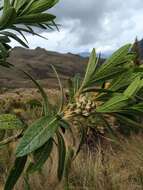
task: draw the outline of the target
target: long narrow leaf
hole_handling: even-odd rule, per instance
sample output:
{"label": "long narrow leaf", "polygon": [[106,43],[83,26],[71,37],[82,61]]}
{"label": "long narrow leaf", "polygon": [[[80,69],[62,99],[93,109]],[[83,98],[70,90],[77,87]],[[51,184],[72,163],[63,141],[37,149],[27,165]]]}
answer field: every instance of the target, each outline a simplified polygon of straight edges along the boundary
{"label": "long narrow leaf", "polygon": [[25,157],[18,158],[16,159],[13,167],[11,170],[9,175],[6,181],[6,183],[4,189],[5,190],[12,190],[14,187],[16,183],[23,171],[27,160],[27,156],[23,156]]}

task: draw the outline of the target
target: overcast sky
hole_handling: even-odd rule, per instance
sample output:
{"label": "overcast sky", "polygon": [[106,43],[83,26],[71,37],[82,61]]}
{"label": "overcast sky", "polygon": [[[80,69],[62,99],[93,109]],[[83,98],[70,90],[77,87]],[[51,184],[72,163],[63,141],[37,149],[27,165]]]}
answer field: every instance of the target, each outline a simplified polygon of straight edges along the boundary
{"label": "overcast sky", "polygon": [[139,39],[143,38],[143,0],[80,0],[60,0],[60,3],[56,5],[57,6],[49,11],[56,15],[57,15],[57,22],[61,25],[60,32],[43,32],[43,36],[48,37],[48,41],[32,36],[28,36],[29,43],[31,48],[35,48],[38,46],[51,50],[62,52],[73,52],[73,53],[90,51],[94,47],[99,51],[104,52],[113,51],[118,47],[124,44],[129,42],[133,42],[137,35]]}

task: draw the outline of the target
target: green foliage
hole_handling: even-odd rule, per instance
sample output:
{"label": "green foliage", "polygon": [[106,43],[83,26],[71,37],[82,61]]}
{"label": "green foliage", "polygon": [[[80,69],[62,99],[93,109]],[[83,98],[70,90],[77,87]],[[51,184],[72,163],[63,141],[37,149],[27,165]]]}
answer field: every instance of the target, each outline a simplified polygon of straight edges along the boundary
{"label": "green foliage", "polygon": [[59,160],[58,165],[58,169],[57,174],[58,172],[58,179],[61,181],[64,171],[65,160],[66,154],[66,147],[65,142],[62,135],[58,132],[57,131],[58,146],[58,151],[59,159],[58,157]]}
{"label": "green foliage", "polygon": [[49,139],[53,137],[58,128],[58,121],[56,117],[45,117],[47,116],[40,118],[39,120],[35,122],[26,130],[22,139],[20,142],[19,146],[17,148],[16,153],[17,157],[20,157],[28,154],[34,151],[44,145]]}
{"label": "green foliage", "polygon": [[33,153],[34,161],[35,162],[31,162],[28,167],[27,169],[27,173],[32,173],[37,171],[40,170],[46,161],[48,159],[53,147],[53,140],[51,137],[43,146],[38,149]]}
{"label": "green foliage", "polygon": [[8,177],[5,185],[4,190],[9,190],[13,189],[13,188],[15,185],[18,179],[23,171],[27,160],[27,156],[19,158],[18,157],[15,161],[13,168],[12,168]]}
{"label": "green foliage", "polygon": [[[27,41],[23,33],[23,32],[28,33],[39,36],[41,36],[35,32],[32,28],[32,26],[34,26],[38,28],[46,29],[51,28],[49,29],[53,29],[53,27],[57,27],[54,21],[56,17],[55,16],[44,12],[46,11],[53,7],[57,2],[58,4],[58,0],[47,0],[49,1],[43,0],[34,1],[32,0],[4,0],[4,5],[1,10],[2,14],[1,18],[0,19],[0,39],[4,39],[0,42],[0,64],[4,66],[8,67],[11,65],[6,62],[6,58],[8,57],[11,47],[7,44],[11,41],[11,37],[12,38],[18,42],[24,47],[28,47]],[[19,32],[20,37],[18,37],[15,33],[15,32]],[[8,32],[4,30],[9,28],[11,32]]]}
{"label": "green foliage", "polygon": [[0,130],[15,129],[23,129],[25,127],[22,121],[14,115],[8,114],[1,114],[0,117]]}

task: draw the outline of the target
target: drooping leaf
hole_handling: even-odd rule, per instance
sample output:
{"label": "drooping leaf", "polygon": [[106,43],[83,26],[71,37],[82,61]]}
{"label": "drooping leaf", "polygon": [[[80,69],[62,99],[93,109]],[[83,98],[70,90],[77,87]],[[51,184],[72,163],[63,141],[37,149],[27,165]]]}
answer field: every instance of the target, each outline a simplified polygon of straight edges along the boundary
{"label": "drooping leaf", "polygon": [[29,181],[29,177],[30,176],[26,175],[24,177],[24,190],[31,190]]}
{"label": "drooping leaf", "polygon": [[84,144],[86,135],[87,133],[86,129],[85,129],[82,127],[80,127],[80,140],[77,150],[75,154],[75,158],[77,156],[80,151],[83,144]]}
{"label": "drooping leaf", "polygon": [[58,80],[59,85],[61,94],[60,95],[60,100],[59,109],[58,113],[60,114],[63,108],[64,104],[64,93],[62,84],[59,76],[54,66],[52,64],[51,66]]}
{"label": "drooping leaf", "polygon": [[61,181],[61,180],[63,176],[65,163],[66,149],[66,147],[65,142],[63,136],[59,133],[61,132],[57,132],[58,146],[57,144],[58,148],[58,168],[57,172],[59,181]]}
{"label": "drooping leaf", "polygon": [[65,190],[69,190],[69,174],[71,167],[72,162],[74,155],[74,151],[70,146],[67,151],[65,163],[64,178],[64,188]]}
{"label": "drooping leaf", "polygon": [[27,160],[27,156],[23,156],[25,157],[18,158],[16,159],[13,167],[11,170],[9,175],[6,181],[6,183],[4,189],[5,190],[12,190],[14,187],[16,183],[23,171]]}
{"label": "drooping leaf", "polygon": [[115,115],[120,122],[120,123],[131,126],[139,128],[143,128],[143,124],[140,123],[129,118],[129,117],[119,114],[116,113]]}
{"label": "drooping leaf", "polygon": [[22,70],[21,70],[31,81],[32,79],[32,81],[36,86],[39,90],[43,99],[44,103],[43,108],[44,106],[44,115],[46,116],[50,115],[50,105],[47,94],[46,93],[42,87],[31,75],[26,72]]}
{"label": "drooping leaf", "polygon": [[32,124],[26,131],[17,148],[16,152],[16,156],[19,157],[26,155],[36,150],[45,144],[48,140],[54,136],[56,131],[57,131],[58,127],[59,127],[57,117],[53,116],[49,117],[47,117],[46,116],[41,118],[40,119]]}
{"label": "drooping leaf", "polygon": [[53,140],[51,137],[42,147],[36,150],[33,154],[34,158],[34,162],[31,162],[28,167],[27,170],[28,173],[32,173],[41,169],[44,164],[49,157],[53,147]]}
{"label": "drooping leaf", "polygon": [[3,31],[4,32],[0,32],[0,34],[5,35],[9,37],[14,39],[15,40],[23,46],[27,48],[29,48],[27,44],[24,42],[16,35],[11,32]]}

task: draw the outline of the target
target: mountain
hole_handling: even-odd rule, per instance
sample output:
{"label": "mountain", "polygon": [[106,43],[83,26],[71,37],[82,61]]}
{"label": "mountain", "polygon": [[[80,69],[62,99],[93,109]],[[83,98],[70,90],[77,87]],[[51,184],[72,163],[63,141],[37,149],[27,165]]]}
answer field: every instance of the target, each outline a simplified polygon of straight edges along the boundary
{"label": "mountain", "polygon": [[86,58],[90,56],[90,53],[88,52],[81,52],[77,54],[81,55],[79,56]]}
{"label": "mountain", "polygon": [[[109,57],[111,54],[112,56],[113,51],[104,51],[106,52],[101,52],[101,58],[105,59]],[[81,52],[77,54],[80,55],[80,56],[85,58],[89,58],[90,54],[90,52]],[[97,57],[99,54],[100,53],[97,53]]]}
{"label": "mountain", "polygon": [[[79,55],[75,55],[70,53],[64,54],[59,53],[45,50],[46,49],[39,48],[33,49],[35,50],[20,48],[22,47],[15,47],[11,52],[8,61],[13,64],[17,67],[26,71],[30,74],[44,86],[47,87],[52,87],[52,88],[57,86],[57,80],[51,66],[52,65],[55,67],[58,72],[61,79],[64,85],[66,85],[66,82],[69,77],[73,77],[76,73],[80,73],[82,75],[85,69],[88,62],[88,58],[84,58]],[[17,88],[29,88],[33,87],[33,85],[31,81],[24,75],[19,71],[16,69],[9,69],[1,67],[0,68],[0,87]]]}

